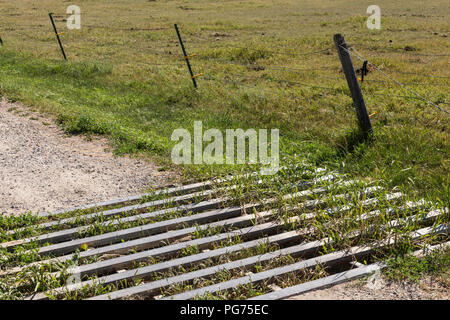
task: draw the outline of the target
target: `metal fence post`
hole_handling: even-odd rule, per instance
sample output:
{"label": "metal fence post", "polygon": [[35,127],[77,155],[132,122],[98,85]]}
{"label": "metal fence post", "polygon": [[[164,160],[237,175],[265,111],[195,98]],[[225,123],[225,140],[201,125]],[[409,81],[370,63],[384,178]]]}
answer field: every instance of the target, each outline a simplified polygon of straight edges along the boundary
{"label": "metal fence post", "polygon": [[177,24],[174,24],[174,25],[182,51],[187,64],[188,69],[195,88],[197,88],[197,85],[196,78],[201,75],[194,75],[189,59],[189,56],[188,56],[178,28]]}
{"label": "metal fence post", "polygon": [[49,16],[55,33],[57,38],[58,43],[60,47],[62,53],[65,60],[67,60],[67,58],[62,44],[56,26],[54,22],[53,15],[53,13],[49,13]]}

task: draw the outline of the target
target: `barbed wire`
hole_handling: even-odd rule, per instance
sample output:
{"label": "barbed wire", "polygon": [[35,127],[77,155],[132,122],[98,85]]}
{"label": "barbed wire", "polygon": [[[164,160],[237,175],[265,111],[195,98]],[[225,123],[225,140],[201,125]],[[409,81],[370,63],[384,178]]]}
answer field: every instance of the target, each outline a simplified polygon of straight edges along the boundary
{"label": "barbed wire", "polygon": [[[406,74],[413,75],[421,77],[435,78],[450,79],[450,76],[438,75],[426,73],[420,72],[422,73],[406,71],[398,70],[394,70],[395,73]],[[385,57],[381,55],[377,55],[371,54],[368,56]],[[369,50],[372,50],[372,48],[368,48],[367,46],[362,45],[362,47],[364,47]],[[386,52],[389,53],[393,53],[391,52]],[[395,52],[398,53],[400,52]]]}
{"label": "barbed wire", "polygon": [[427,18],[436,17],[441,18],[445,18],[445,16],[434,15],[430,15],[414,14],[409,14],[409,15],[405,13],[393,13],[391,14],[384,14],[385,17],[410,17]]}
{"label": "barbed wire", "polygon": [[424,53],[414,53],[406,51],[404,52],[395,52],[394,50],[394,53],[405,54],[415,56],[426,56],[439,57],[450,56],[450,54],[442,54]]}
{"label": "barbed wire", "polygon": [[394,72],[403,74],[407,74],[419,76],[424,77],[437,78],[450,79],[450,76],[439,76],[428,74],[420,73],[408,72],[399,70],[395,70]]}
{"label": "barbed wire", "polygon": [[[398,51],[394,50],[386,51],[384,51],[388,53],[401,54],[415,56],[424,56],[437,57],[441,57],[450,56],[450,54],[432,53],[423,53],[412,51],[408,51],[404,49],[402,50],[404,51]],[[375,47],[364,44],[358,43],[357,44],[353,44],[353,46],[356,45],[359,47],[364,48],[370,50],[375,50],[379,48],[380,47]],[[407,47],[406,45],[405,48]]]}
{"label": "barbed wire", "polygon": [[[406,85],[421,86],[442,87],[442,86],[449,87],[450,85],[450,84],[444,83],[428,83],[412,82],[403,83]],[[390,81],[388,80],[370,79],[368,79],[364,78],[364,84],[365,82],[386,83],[390,83]]]}
{"label": "barbed wire", "polygon": [[303,52],[297,53],[274,50],[263,48],[242,47],[234,46],[227,46],[225,47],[211,47],[211,49],[229,49],[250,50],[255,50],[253,51],[259,50],[263,50],[270,53],[283,55],[296,56],[304,56],[318,54],[318,53],[327,52],[332,49],[331,47],[307,52]]}
{"label": "barbed wire", "polygon": [[[443,109],[431,101],[425,98],[419,94],[412,90],[408,88],[404,84],[393,78],[388,74],[371,63],[358,52],[354,47],[350,47],[355,53],[357,58],[361,60],[362,61],[368,61],[368,64],[376,70],[409,92],[413,94],[442,112],[447,113],[445,114],[450,115],[448,111]],[[352,54],[348,49],[341,45],[340,46],[340,47],[350,54],[351,56]]]}
{"label": "barbed wire", "polygon": [[[450,114],[447,110],[443,109],[433,102],[429,100],[413,90],[408,88],[407,85],[449,86],[449,84],[419,83],[403,83],[395,79],[376,66],[369,62],[369,65],[389,79],[390,80],[364,79],[368,82],[374,82],[385,83],[392,81],[415,96],[403,96],[380,93],[370,93],[374,95],[395,96],[405,98],[411,98],[424,101],[446,114]],[[304,74],[305,72],[330,70],[335,67],[326,66],[313,68],[298,68],[279,65],[265,65],[239,62],[213,58],[204,57],[203,60],[235,65],[251,68],[257,71],[267,69],[284,71]],[[226,49],[253,50],[253,51],[262,50],[277,55],[287,55],[295,57],[316,55],[325,52],[330,52],[330,48],[326,48],[305,52],[298,52],[298,53],[254,47],[248,47],[229,46],[225,47],[217,47],[212,49]],[[336,88],[328,87],[302,82],[283,79],[271,78],[260,78],[252,80],[272,81],[326,90],[342,93],[343,91]],[[130,27],[124,28],[87,24],[83,24],[82,27],[94,29],[107,29],[115,31],[150,31],[169,30],[169,27],[159,28]],[[389,53],[403,54],[417,56],[445,57],[450,56],[450,54],[426,53],[407,51],[400,52],[396,51],[392,51]],[[174,57],[181,56],[181,54],[154,50],[154,48],[143,47],[139,47],[140,50],[145,50],[146,53],[158,55],[166,55]],[[449,79],[450,76],[441,76],[403,71],[395,71],[401,74],[408,74],[426,77]],[[48,27],[45,24],[23,25],[14,24],[11,28],[17,28],[14,30],[8,30],[18,32],[17,27],[35,28],[38,27]],[[354,51],[357,58],[363,61],[368,61],[351,45],[350,50]],[[179,66],[163,63],[149,63],[150,66]],[[66,44],[67,48],[83,49],[74,44]],[[22,28],[23,33],[18,33],[31,39],[29,34]],[[98,43],[96,40],[85,39],[81,40]],[[341,46],[344,50],[353,55],[348,49]],[[111,44],[119,46],[125,46],[128,44]],[[443,101],[438,104],[448,104]],[[57,22],[65,22],[58,19]],[[210,40],[205,38],[201,40]],[[49,42],[40,40],[42,42]]]}
{"label": "barbed wire", "polygon": [[282,83],[286,83],[294,85],[299,85],[317,89],[321,89],[328,90],[335,92],[343,93],[342,90],[340,90],[336,88],[322,86],[304,83],[302,82],[288,80],[282,79],[273,79],[273,78],[270,80],[276,81]]}
{"label": "barbed wire", "polygon": [[[97,25],[81,24],[81,28],[98,29],[107,29],[115,31],[153,31],[168,30],[172,28],[166,27],[159,27],[151,28],[135,27],[135,26],[119,28],[120,27],[103,26]],[[15,27],[29,28],[40,27],[47,27],[47,24],[17,24],[15,23],[11,26],[1,26],[2,29],[9,29]],[[66,22],[59,20],[55,19],[55,22]],[[48,24],[48,27],[51,28],[51,24]]]}
{"label": "barbed wire", "polygon": [[[139,49],[146,53],[157,55],[164,55],[176,58],[183,57],[181,53],[170,52],[164,51],[157,51],[154,47],[150,47],[140,46],[133,49]],[[75,42],[69,42],[67,41],[62,44],[66,48],[70,48],[72,47],[80,49],[86,49],[79,46],[86,42],[97,44],[95,45],[104,44],[97,40],[85,38]],[[49,34],[49,38],[44,41],[36,38],[25,32],[17,32],[17,33],[30,39],[33,39],[42,43],[46,43],[48,44],[54,42],[54,35],[50,29]],[[111,43],[107,43],[108,46],[113,46],[118,47],[129,46],[130,44]],[[168,47],[167,46],[163,49],[169,49],[174,50],[179,48],[174,46]],[[61,35],[63,40],[65,38]]]}
{"label": "barbed wire", "polygon": [[[310,68],[304,68],[302,69],[283,66],[275,65],[268,65],[246,64],[227,60],[211,58],[206,58],[203,60],[209,61],[220,62],[220,63],[236,65],[245,67],[257,70],[257,71],[266,69],[286,71],[299,74],[304,74],[305,72],[329,70],[333,71],[332,67]],[[366,79],[363,81],[372,82],[387,83],[390,81],[384,80],[370,79]],[[430,86],[450,86],[450,84],[426,83],[425,85]],[[321,75],[319,76],[333,80],[343,78],[338,76],[334,77],[329,77]],[[414,82],[412,83],[408,83],[408,85],[424,85],[423,83]],[[336,69],[340,69],[337,66]]]}
{"label": "barbed wire", "polygon": [[[137,46],[133,48],[135,50],[140,49],[142,53],[143,52],[156,55],[164,55],[176,58],[183,57],[182,52],[178,53],[169,51],[161,51],[155,50],[155,47],[141,46]],[[80,40],[81,43],[84,42],[94,43],[98,45],[100,42],[96,40],[84,38],[85,39]],[[116,47],[127,46],[132,45],[129,43],[125,44],[113,43],[108,43],[109,47],[111,45]],[[169,47],[165,46],[167,47],[163,47],[164,49],[171,50],[179,49],[179,47]]]}
{"label": "barbed wire", "polygon": [[[280,83],[285,83],[294,85],[298,85],[312,88],[328,90],[338,93],[342,94],[344,92],[340,89],[336,88],[328,87],[302,82],[283,79],[271,78],[256,78],[252,77],[247,79],[255,81],[272,81]],[[230,75],[236,77],[242,77],[242,75],[234,73],[229,73],[228,71],[227,75]],[[242,82],[242,80],[231,80],[223,79],[233,83]],[[212,75],[208,74],[206,75],[210,76]]]}
{"label": "barbed wire", "polygon": [[[373,95],[386,97],[390,97],[405,98],[410,99],[423,101],[424,100],[420,98],[415,96],[411,96],[392,94],[388,93],[374,92],[370,92],[369,95]],[[441,104],[448,105],[450,104],[446,102],[437,102],[437,104]]]}
{"label": "barbed wire", "polygon": [[261,68],[260,70],[268,69],[281,70],[289,70],[293,72],[297,72],[316,71],[329,70],[329,68],[327,67],[315,68],[293,68],[284,66],[274,65],[268,65],[270,66],[265,65],[261,65],[248,63],[244,63],[233,61],[214,58],[206,57],[205,57],[201,60],[205,61],[209,61],[218,62],[226,64],[236,65],[246,67],[246,68],[257,69]]}
{"label": "barbed wire", "polygon": [[168,30],[171,29],[167,27],[153,28],[132,27],[126,28],[121,28],[106,26],[101,26],[87,25],[83,24],[81,25],[82,29],[84,27],[92,29],[105,29],[117,31],[153,31]]}

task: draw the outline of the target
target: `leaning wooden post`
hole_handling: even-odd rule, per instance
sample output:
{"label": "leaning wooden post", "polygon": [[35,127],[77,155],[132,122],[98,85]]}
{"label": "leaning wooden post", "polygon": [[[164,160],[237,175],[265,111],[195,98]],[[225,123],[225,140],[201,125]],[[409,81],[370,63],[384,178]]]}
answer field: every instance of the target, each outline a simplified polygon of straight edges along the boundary
{"label": "leaning wooden post", "polygon": [[334,40],[344,72],[352,97],[355,107],[360,127],[365,135],[373,131],[368,113],[366,107],[364,99],[358,82],[356,77],[354,68],[348,48],[343,36],[340,34],[334,34]]}
{"label": "leaning wooden post", "polygon": [[61,34],[57,32],[57,30],[56,25],[55,25],[53,17],[53,13],[49,13],[49,16],[55,33],[57,38],[58,43],[60,47],[62,53],[65,60],[67,60],[67,58],[61,41],[59,35]]}
{"label": "leaning wooden post", "polygon": [[174,24],[174,25],[182,51],[187,64],[188,69],[195,88],[197,88],[196,78],[202,75],[203,74],[194,75],[189,59],[190,56],[188,56],[178,28],[177,24]]}

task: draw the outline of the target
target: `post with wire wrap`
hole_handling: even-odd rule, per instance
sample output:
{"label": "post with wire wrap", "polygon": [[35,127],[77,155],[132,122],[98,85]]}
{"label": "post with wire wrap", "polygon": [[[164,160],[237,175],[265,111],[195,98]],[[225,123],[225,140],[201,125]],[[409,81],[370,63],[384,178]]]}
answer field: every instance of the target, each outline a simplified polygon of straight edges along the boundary
{"label": "post with wire wrap", "polygon": [[174,25],[178,38],[184,57],[185,60],[192,80],[193,82],[194,87],[197,88],[197,85],[196,78],[202,75],[203,74],[194,75],[190,62],[189,58],[195,55],[188,56],[182,39],[177,24],[174,24]]}
{"label": "post with wire wrap", "polygon": [[58,43],[61,50],[62,54],[64,58],[64,60],[67,60],[67,58],[61,41],[59,35],[60,35],[57,30],[53,17],[53,13],[49,13],[49,15],[54,31],[57,38]]}
{"label": "post with wire wrap", "polygon": [[359,124],[363,132],[366,136],[373,131],[370,120],[360,86],[356,77],[354,68],[344,37],[340,34],[334,34],[334,40],[344,72],[352,97],[355,107],[358,119]]}

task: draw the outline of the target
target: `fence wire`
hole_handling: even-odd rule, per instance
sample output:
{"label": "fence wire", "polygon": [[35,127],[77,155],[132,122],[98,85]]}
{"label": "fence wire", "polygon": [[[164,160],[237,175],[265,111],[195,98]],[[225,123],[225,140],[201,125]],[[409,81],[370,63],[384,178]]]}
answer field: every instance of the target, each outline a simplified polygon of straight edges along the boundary
{"label": "fence wire", "polygon": [[355,52],[355,55],[354,55],[346,48],[342,46],[340,46],[340,47],[351,55],[355,56],[359,59],[362,61],[368,61],[368,65],[369,65],[376,70],[395,83],[400,86],[407,91],[411,93],[422,100],[426,102],[430,105],[434,107],[442,112],[447,113],[445,114],[450,115],[450,112],[438,106],[438,105],[419,94],[413,90],[407,87],[406,85],[395,79],[391,76],[382,70],[378,67],[374,65],[365,58],[353,47],[348,48]]}
{"label": "fence wire", "polygon": [[[323,66],[307,68],[301,68],[275,64],[267,65],[260,63],[246,63],[230,60],[214,58],[199,54],[200,61],[240,66],[257,71],[268,70],[282,71],[304,75],[310,72],[318,72],[322,78],[337,80],[341,80],[345,79],[339,72],[341,70],[340,66]],[[372,92],[371,95],[390,97],[397,97],[413,99],[424,101],[428,104],[448,115],[450,112],[438,106],[438,104],[448,105],[448,102],[433,102],[423,96],[415,91],[407,87],[408,85],[421,86],[443,86],[448,87],[449,83],[425,83],[417,82],[403,83],[393,78],[392,76],[370,62],[367,64],[387,78],[386,80],[372,79],[364,79],[364,83],[395,83],[414,96],[394,95],[377,92]],[[225,50],[231,50],[236,49],[241,50],[262,51],[276,55],[285,55],[293,57],[306,57],[317,56],[323,53],[329,55],[333,47],[326,47],[305,52],[296,52],[270,49],[247,46],[223,46],[221,47],[210,47],[210,49]],[[148,54],[163,56],[169,56],[175,58],[184,57],[180,52],[174,52],[181,48],[177,45],[167,44],[167,47],[160,47],[165,51],[161,51],[155,47],[143,46],[137,43],[133,44],[109,43],[106,42],[107,45],[120,46],[137,46],[133,49]],[[256,81],[271,81],[330,91],[341,94],[345,91],[341,89],[329,87],[298,81],[268,77],[269,78],[250,78],[250,80]],[[49,35],[52,34],[50,25],[40,24],[15,24],[1,28],[8,32],[14,32],[29,39],[33,37],[26,28],[48,28]],[[81,26],[90,29],[108,29],[114,31],[152,31],[169,30],[169,27],[163,27],[147,28],[140,26],[133,26],[124,28],[90,24],[84,24]],[[408,51],[392,51],[391,53],[415,56],[444,57],[450,56],[450,54],[440,53],[427,53]],[[450,79],[450,76],[444,75],[439,75],[398,70],[393,73],[440,79]],[[82,50],[86,49],[78,46],[84,42],[99,43],[97,40],[89,39],[81,39],[79,43],[74,44],[65,42],[64,46],[69,49],[76,49]],[[362,61],[368,60],[351,45],[348,49],[341,47],[349,53]],[[208,74],[205,80],[213,80],[224,81],[230,83],[242,82],[242,80],[235,81],[224,79],[215,78]],[[181,67],[175,64],[163,63],[154,63],[146,62],[150,66],[162,66],[166,67],[170,66]],[[47,45],[50,43],[50,39],[39,40]],[[227,75],[234,76],[240,78],[243,76],[227,72]],[[335,73],[335,77],[331,77],[326,71],[330,71]],[[57,22],[64,22],[59,16]],[[190,34],[188,38],[196,36]],[[209,39],[199,38],[203,41]]]}

